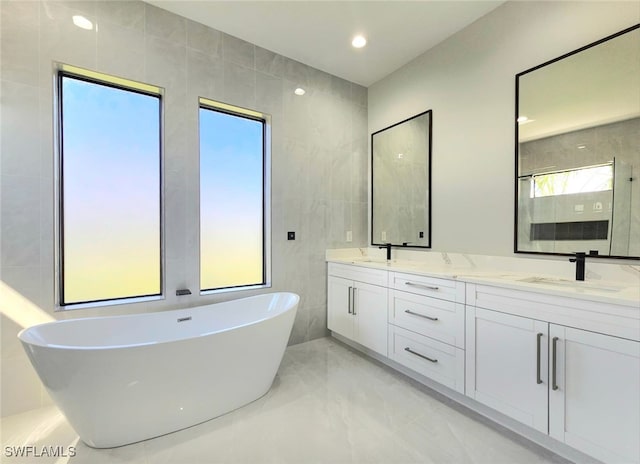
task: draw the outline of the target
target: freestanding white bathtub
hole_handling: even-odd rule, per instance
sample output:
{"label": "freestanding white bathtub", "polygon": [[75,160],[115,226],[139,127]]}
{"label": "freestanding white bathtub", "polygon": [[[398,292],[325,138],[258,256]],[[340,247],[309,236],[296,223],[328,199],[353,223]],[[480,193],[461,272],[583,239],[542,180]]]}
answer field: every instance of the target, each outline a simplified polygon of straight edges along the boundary
{"label": "freestanding white bathtub", "polygon": [[292,293],[274,293],[187,309],[136,315],[87,318],[52,322],[27,328],[18,335],[36,371],[53,399],[83,441],[91,447],[106,448],[121,446],[172,432],[209,420],[238,408],[264,395],[271,386],[282,359],[296,314],[299,296]]}

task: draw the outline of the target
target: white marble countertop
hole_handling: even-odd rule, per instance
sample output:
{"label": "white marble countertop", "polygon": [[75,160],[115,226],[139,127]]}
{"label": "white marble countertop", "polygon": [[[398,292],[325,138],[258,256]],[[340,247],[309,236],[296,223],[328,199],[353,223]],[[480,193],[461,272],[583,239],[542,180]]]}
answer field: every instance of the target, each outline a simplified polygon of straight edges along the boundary
{"label": "white marble countertop", "polygon": [[360,251],[359,256],[354,253],[333,253],[327,252],[327,262],[348,264],[390,271],[457,280],[475,284],[503,287],[518,290],[626,306],[638,309],[640,318],[640,269],[636,266],[630,266],[624,278],[605,279],[587,279],[583,281],[576,281],[567,277],[564,267],[561,274],[555,271],[553,262],[548,261],[546,272],[542,272],[525,259],[519,265],[506,260],[518,260],[518,258],[498,258],[496,264],[502,261],[505,266],[482,266],[475,263],[473,258],[463,254],[464,259],[451,259],[443,252],[443,259],[420,260],[394,259],[388,262],[383,256],[368,256],[363,249],[355,249]]}

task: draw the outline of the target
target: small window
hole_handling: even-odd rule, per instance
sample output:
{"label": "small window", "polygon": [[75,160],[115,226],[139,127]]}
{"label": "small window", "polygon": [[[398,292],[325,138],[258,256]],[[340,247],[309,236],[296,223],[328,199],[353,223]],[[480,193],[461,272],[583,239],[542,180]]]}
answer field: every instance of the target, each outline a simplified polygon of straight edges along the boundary
{"label": "small window", "polygon": [[60,246],[60,305],[65,305],[155,295],[161,295],[161,146],[160,141],[161,95],[140,89],[144,84],[128,87],[121,80],[73,74],[63,70],[58,73],[60,158],[59,170],[60,190],[59,232]]}
{"label": "small window", "polygon": [[613,164],[575,169],[565,171],[534,175],[532,178],[531,193],[529,197],[534,198],[569,194],[595,192],[610,190],[613,188]]}
{"label": "small window", "polygon": [[266,136],[266,118],[261,114],[202,99],[199,113],[200,123],[200,283],[202,291],[266,284],[265,208]]}

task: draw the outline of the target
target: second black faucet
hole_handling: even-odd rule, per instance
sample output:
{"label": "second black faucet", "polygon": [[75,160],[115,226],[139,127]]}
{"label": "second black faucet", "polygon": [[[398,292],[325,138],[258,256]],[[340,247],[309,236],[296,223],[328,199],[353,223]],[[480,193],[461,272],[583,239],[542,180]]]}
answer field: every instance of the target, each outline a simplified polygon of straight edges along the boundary
{"label": "second black faucet", "polygon": [[568,261],[576,263],[576,281],[585,281],[585,263],[586,253],[582,252],[575,252],[575,258],[572,258]]}
{"label": "second black faucet", "polygon": [[386,243],[385,245],[381,246],[378,247],[381,249],[386,248],[386,257],[387,261],[390,261],[391,259],[391,243]]}

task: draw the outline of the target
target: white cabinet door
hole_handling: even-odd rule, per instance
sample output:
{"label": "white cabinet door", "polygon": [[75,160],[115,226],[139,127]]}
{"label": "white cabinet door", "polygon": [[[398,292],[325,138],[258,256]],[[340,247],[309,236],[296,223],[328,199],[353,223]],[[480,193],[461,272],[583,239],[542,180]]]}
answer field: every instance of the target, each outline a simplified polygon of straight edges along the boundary
{"label": "white cabinet door", "polygon": [[549,392],[550,436],[607,463],[640,463],[640,343],[614,337],[551,324],[550,329],[551,348],[550,353],[550,388]]}
{"label": "white cabinet door", "polygon": [[353,281],[333,276],[328,276],[327,321],[327,325],[330,330],[350,339],[354,339],[354,318],[351,307],[351,299],[354,285]]}
{"label": "white cabinet door", "polygon": [[355,336],[355,340],[362,345],[382,355],[387,356],[387,307],[388,289],[386,288],[359,282],[355,282],[355,290],[353,296],[353,309],[356,319]]}
{"label": "white cabinet door", "polygon": [[468,307],[466,312],[467,328],[466,357],[466,394],[478,401],[500,412],[544,433],[548,433],[548,392],[547,388],[548,368],[548,323],[535,320],[472,307]]}

